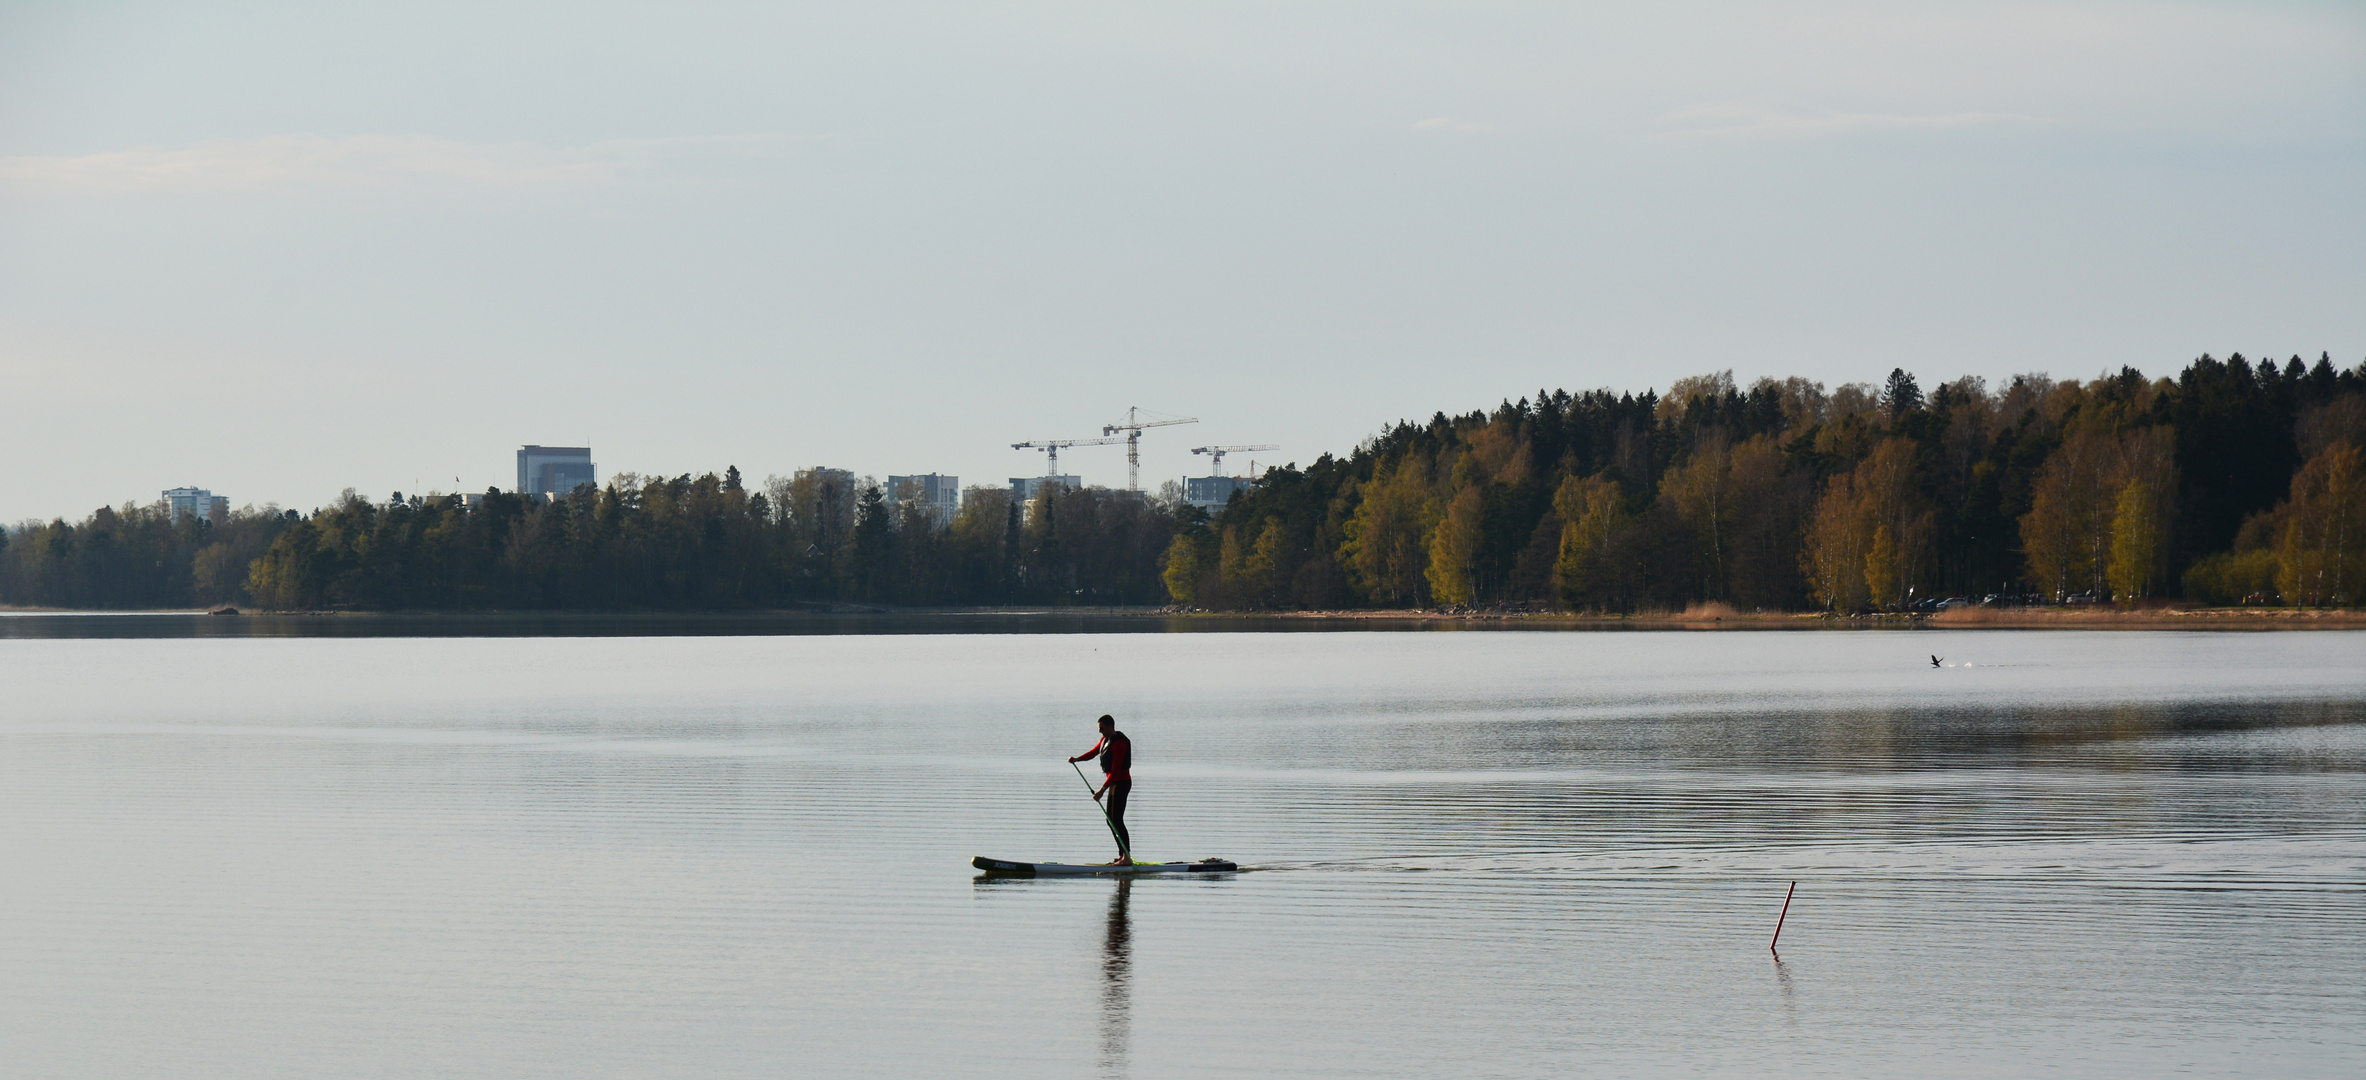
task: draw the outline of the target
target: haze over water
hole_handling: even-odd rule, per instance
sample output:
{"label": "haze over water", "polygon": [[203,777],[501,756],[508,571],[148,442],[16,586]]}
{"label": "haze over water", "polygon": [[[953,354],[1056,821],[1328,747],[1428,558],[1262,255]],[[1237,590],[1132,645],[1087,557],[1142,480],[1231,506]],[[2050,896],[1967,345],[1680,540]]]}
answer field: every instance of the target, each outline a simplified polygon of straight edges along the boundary
{"label": "haze over water", "polygon": [[[375,1077],[1445,1075],[2359,1075],[2366,1042],[2366,636],[2354,633],[1290,633],[488,638],[46,639],[0,634],[0,1035],[13,1077]],[[969,856],[1100,861],[1111,845],[1066,758],[1108,710],[1138,747],[1132,829],[1142,858],[1231,857],[1252,870],[1215,880],[979,880]],[[1766,947],[1786,885],[1798,881],[1778,962]]]}

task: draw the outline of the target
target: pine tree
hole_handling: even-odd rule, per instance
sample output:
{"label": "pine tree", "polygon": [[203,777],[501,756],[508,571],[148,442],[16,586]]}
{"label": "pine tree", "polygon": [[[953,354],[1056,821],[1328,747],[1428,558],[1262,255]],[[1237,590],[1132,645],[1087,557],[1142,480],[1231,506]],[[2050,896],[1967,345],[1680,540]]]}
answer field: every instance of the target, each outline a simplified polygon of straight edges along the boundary
{"label": "pine tree", "polygon": [[1900,419],[1923,408],[1923,397],[1915,377],[1900,368],[1894,368],[1887,380],[1880,397],[1879,406],[1885,420],[1893,425]]}

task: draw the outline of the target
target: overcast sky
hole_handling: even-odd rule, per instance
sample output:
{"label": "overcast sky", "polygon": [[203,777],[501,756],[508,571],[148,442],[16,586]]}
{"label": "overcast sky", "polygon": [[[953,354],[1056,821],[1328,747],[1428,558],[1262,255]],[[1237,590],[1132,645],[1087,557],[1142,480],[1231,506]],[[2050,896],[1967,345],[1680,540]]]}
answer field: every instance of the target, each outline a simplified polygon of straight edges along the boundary
{"label": "overcast sky", "polygon": [[[1146,483],[1205,468],[1185,450],[1208,443],[1281,443],[1261,463],[1346,451],[1393,419],[1481,408],[1546,387],[1644,389],[1703,371],[1873,381],[1900,365],[1923,378],[2175,370],[2200,352],[2366,359],[2366,4],[1147,4],[1077,4],[5,5],[0,21],[0,521],[81,515],[183,483],[309,510],[351,485],[368,494],[510,486],[519,443],[590,444],[601,471],[780,473],[821,463],[873,474],[940,471],[987,483],[1042,470],[1015,440],[1092,436],[1131,405],[1203,422],[1144,436]],[[1124,483],[1123,448],[1076,448],[1061,463],[1096,483]]]}

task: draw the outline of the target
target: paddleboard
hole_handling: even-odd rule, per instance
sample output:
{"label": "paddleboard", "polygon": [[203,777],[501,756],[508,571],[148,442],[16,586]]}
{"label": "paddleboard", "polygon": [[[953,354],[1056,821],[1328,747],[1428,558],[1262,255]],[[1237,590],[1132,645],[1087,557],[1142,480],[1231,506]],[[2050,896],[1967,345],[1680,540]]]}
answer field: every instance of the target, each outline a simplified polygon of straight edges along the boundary
{"label": "paddleboard", "polygon": [[1231,873],[1239,870],[1235,863],[1219,859],[1206,859],[1195,862],[1178,861],[1157,863],[1093,864],[1031,863],[978,856],[973,858],[973,866],[989,874],[1016,876],[1068,876]]}

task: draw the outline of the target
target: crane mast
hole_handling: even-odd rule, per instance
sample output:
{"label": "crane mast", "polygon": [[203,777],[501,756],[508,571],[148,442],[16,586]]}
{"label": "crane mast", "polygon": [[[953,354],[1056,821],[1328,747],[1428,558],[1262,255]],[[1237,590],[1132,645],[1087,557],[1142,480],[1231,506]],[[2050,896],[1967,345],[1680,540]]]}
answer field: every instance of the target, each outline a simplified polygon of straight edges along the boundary
{"label": "crane mast", "polygon": [[1139,420],[1139,407],[1130,407],[1127,416],[1123,422],[1105,425],[1103,430],[1104,436],[1111,436],[1121,431],[1127,432],[1125,438],[1129,470],[1128,491],[1139,492],[1139,439],[1142,431],[1151,428],[1196,423],[1198,418],[1180,418],[1146,421]]}

